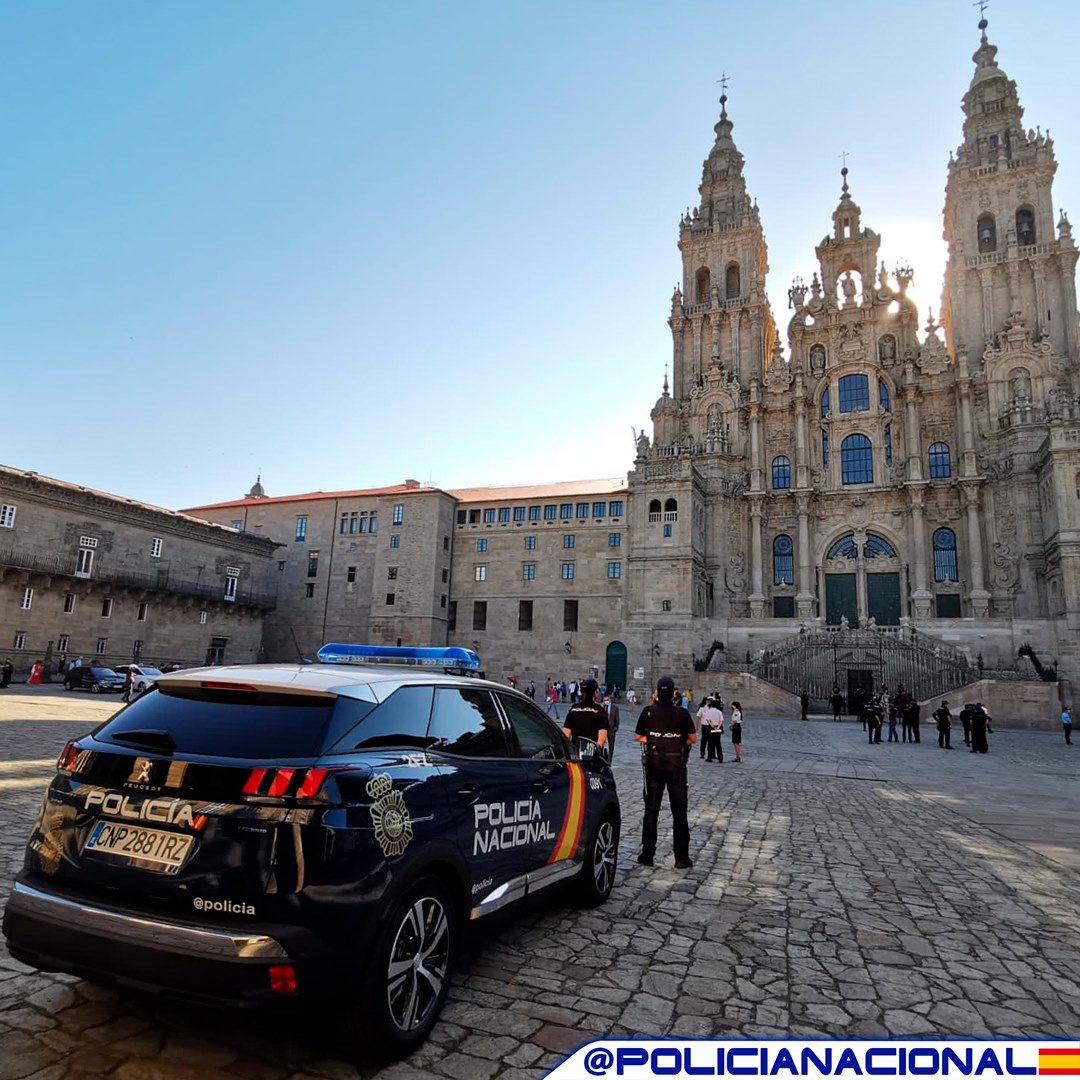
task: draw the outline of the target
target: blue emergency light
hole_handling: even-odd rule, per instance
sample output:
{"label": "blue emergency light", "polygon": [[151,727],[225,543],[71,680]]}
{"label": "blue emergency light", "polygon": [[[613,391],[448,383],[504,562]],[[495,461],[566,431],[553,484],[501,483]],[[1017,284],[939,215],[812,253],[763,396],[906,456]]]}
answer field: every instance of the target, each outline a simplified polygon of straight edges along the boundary
{"label": "blue emergency light", "polygon": [[404,666],[436,669],[441,671],[481,674],[482,664],[479,656],[474,651],[459,647],[436,648],[420,647],[398,647],[334,643],[324,645],[317,654],[317,661],[322,664],[357,665],[361,666],[378,665]]}

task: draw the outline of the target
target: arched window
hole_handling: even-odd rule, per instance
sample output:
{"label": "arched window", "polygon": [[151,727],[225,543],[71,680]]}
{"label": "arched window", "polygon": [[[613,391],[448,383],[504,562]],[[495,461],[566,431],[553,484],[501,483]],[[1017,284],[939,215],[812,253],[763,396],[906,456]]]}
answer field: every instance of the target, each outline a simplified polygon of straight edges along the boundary
{"label": "arched window", "polygon": [[996,236],[996,223],[992,214],[984,214],[977,221],[977,240],[979,253],[990,253],[996,251],[997,247]]}
{"label": "arched window", "polygon": [[661,519],[661,502],[657,498],[649,501],[648,512],[648,518],[650,522],[659,522]]}
{"label": "arched window", "polygon": [[883,380],[879,380],[878,384],[879,388],[879,405],[882,411],[889,412],[891,407],[890,396],[888,386]]}
{"label": "arched window", "polygon": [[863,434],[853,434],[844,439],[841,445],[842,484],[873,484],[873,454],[871,440]]}
{"label": "arched window", "polygon": [[876,534],[871,533],[867,533],[867,538],[864,546],[863,553],[866,558],[884,557],[893,558],[897,557],[897,553],[893,547],[884,539]]}
{"label": "arched window", "polygon": [[958,582],[956,538],[953,530],[946,528],[940,528],[933,533],[934,569],[934,582]]}
{"label": "arched window", "polygon": [[839,394],[839,411],[843,413],[866,410],[870,409],[869,383],[868,376],[864,374],[843,375],[839,380],[838,384]]}
{"label": "arched window", "polygon": [[791,468],[790,459],[786,456],[782,455],[773,459],[772,466],[772,490],[789,490],[791,485]]}
{"label": "arched window", "polygon": [[672,521],[677,520],[677,500],[673,498],[668,498],[664,504],[664,510],[665,520]]}
{"label": "arched window", "polygon": [[830,407],[830,393],[827,386],[822,395],[821,402],[821,417],[824,419],[828,415]]}
{"label": "arched window", "polygon": [[725,295],[727,299],[731,299],[738,298],[741,294],[740,269],[738,263],[732,262],[727,266],[725,274]]}
{"label": "arched window", "polygon": [[858,554],[853,535],[850,534],[835,543],[826,556],[827,559],[841,558],[856,559]]}
{"label": "arched window", "polygon": [[818,344],[811,347],[809,355],[811,371],[823,371],[826,365],[826,351],[823,345]]}
{"label": "arched window", "polygon": [[1022,207],[1016,211],[1016,225],[1017,243],[1021,246],[1027,246],[1036,244],[1035,222],[1034,215],[1031,209],[1026,207]]}
{"label": "arched window", "polygon": [[793,546],[791,538],[786,535],[778,535],[774,540],[773,549],[774,585],[794,585],[793,559]]}
{"label": "arched window", "polygon": [[710,299],[711,285],[711,278],[709,269],[706,267],[701,267],[698,271],[696,277],[696,285],[697,289],[696,300],[697,303],[708,303]]}
{"label": "arched window", "polygon": [[935,442],[929,448],[929,466],[931,479],[947,478],[951,477],[951,455],[949,445],[943,442]]}
{"label": "arched window", "polygon": [[884,361],[896,359],[896,340],[893,334],[886,334],[881,337],[878,344],[879,360]]}

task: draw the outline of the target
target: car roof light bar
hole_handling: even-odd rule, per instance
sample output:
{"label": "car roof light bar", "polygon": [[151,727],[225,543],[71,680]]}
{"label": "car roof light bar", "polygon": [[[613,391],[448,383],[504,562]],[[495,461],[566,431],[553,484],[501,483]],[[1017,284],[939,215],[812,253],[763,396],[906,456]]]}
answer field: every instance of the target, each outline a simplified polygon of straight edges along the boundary
{"label": "car roof light bar", "polygon": [[317,661],[322,664],[351,665],[382,665],[414,667],[448,671],[479,673],[483,666],[477,653],[461,647],[434,648],[420,647],[398,647],[333,643],[324,645],[317,654]]}

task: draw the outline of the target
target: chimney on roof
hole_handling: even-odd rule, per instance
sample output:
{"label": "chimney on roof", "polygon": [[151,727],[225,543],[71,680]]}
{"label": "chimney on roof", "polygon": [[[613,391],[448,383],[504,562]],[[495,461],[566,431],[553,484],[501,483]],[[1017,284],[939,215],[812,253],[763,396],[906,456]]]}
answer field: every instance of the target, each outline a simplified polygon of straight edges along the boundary
{"label": "chimney on roof", "polygon": [[418,480],[412,479],[406,479],[404,486],[408,489],[417,489],[421,486]]}

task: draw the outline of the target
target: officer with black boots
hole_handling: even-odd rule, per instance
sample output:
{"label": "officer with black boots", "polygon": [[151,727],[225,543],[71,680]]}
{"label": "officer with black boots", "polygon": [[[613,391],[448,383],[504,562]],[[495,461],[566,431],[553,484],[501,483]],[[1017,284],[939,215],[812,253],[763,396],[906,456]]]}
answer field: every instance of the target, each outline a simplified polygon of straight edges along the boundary
{"label": "officer with black boots", "polygon": [[675,684],[669,675],[658,680],[655,702],[642,710],[636,728],[635,738],[643,747],[644,796],[645,802],[641,852],[637,860],[639,864],[653,867],[657,835],[657,822],[664,791],[667,790],[673,818],[673,843],[676,869],[689,869],[693,865],[689,857],[689,829],[687,817],[687,763],[690,747],[696,740],[695,723],[689,712],[674,702]]}
{"label": "officer with black boots", "polygon": [[581,701],[572,705],[565,715],[563,722],[563,732],[569,739],[589,739],[603,749],[606,745],[608,736],[609,722],[607,713],[602,705],[596,701],[598,685],[595,679],[587,678],[579,686]]}

